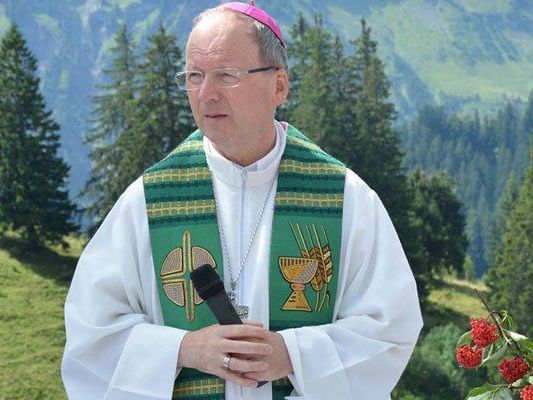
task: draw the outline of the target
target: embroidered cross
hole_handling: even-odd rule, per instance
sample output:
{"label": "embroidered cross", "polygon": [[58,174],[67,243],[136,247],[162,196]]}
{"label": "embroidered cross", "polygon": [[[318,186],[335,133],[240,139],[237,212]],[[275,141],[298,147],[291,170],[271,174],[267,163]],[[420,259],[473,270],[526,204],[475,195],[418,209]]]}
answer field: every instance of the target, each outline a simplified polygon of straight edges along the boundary
{"label": "embroidered cross", "polygon": [[166,295],[172,302],[180,307],[185,307],[186,316],[189,321],[193,321],[195,317],[195,307],[203,302],[194,288],[189,276],[193,270],[205,264],[209,264],[216,268],[216,264],[214,259],[211,255],[208,250],[197,246],[191,246],[191,237],[190,232],[185,231],[183,235],[183,246],[174,249],[168,254],[163,262],[160,273],[163,289]]}

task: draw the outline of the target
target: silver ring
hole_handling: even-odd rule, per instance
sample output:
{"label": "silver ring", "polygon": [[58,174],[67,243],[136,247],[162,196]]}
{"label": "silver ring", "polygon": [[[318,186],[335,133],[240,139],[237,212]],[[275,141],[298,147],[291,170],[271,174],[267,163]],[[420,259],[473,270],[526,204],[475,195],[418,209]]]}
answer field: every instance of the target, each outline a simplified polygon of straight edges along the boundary
{"label": "silver ring", "polygon": [[225,355],[222,363],[222,367],[227,369],[231,369],[229,368],[229,364],[230,362],[232,357],[228,355]]}

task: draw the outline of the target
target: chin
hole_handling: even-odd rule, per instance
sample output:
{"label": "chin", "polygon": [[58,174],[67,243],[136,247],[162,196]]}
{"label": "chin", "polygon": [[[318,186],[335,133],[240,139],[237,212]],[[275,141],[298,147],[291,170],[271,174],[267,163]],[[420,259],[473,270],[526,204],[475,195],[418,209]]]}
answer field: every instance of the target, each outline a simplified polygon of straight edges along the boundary
{"label": "chin", "polygon": [[212,127],[207,127],[203,126],[205,127],[200,129],[204,136],[206,136],[212,143],[222,145],[227,141],[228,137],[228,136],[224,131],[220,129],[216,129]]}

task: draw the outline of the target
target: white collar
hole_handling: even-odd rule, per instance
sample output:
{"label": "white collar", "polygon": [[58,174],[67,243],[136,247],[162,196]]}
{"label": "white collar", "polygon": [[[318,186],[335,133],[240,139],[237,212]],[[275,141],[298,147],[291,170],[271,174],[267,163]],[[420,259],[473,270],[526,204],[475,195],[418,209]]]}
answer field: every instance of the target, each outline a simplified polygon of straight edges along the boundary
{"label": "white collar", "polygon": [[276,139],[274,147],[269,153],[249,166],[243,167],[227,159],[217,151],[212,143],[208,138],[204,136],[203,141],[204,150],[207,158],[207,162],[212,174],[217,178],[232,186],[241,187],[245,181],[246,187],[250,187],[261,186],[275,178],[282,155],[284,151],[286,140],[286,129],[278,121],[274,120],[274,124],[276,132]]}

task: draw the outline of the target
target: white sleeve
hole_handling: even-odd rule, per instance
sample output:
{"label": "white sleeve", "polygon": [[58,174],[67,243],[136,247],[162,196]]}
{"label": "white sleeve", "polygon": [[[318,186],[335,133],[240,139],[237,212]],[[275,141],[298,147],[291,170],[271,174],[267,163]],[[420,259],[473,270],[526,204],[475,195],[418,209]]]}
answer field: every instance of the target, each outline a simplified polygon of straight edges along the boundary
{"label": "white sleeve", "polygon": [[63,380],[69,399],[147,400],[171,398],[175,378],[178,373],[177,362],[179,347],[186,331],[163,326],[153,267],[143,185],[140,177],[128,189],[117,202],[81,255],[65,302],[65,323],[67,339],[61,369]]}
{"label": "white sleeve", "polygon": [[289,376],[297,392],[306,399],[329,399],[383,400],[390,399],[390,393],[398,381],[412,353],[422,326],[422,321],[415,281],[397,235],[388,214],[376,194],[359,178],[352,171],[347,170],[343,215],[340,274],[333,323],[317,326],[305,327],[280,331],[287,347],[294,370]]}

